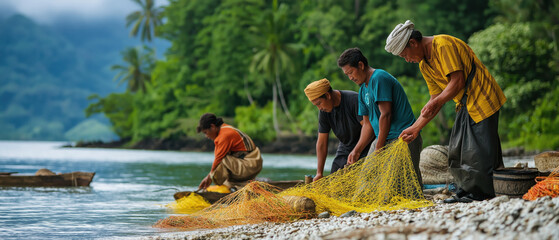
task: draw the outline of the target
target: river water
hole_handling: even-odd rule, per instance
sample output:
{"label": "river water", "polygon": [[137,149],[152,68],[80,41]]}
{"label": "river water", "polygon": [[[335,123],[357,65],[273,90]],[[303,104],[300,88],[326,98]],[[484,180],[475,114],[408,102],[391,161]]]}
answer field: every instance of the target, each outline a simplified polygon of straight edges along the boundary
{"label": "river water", "polygon": [[[18,172],[22,174],[34,174],[39,168],[47,168],[56,173],[77,171],[97,172],[90,187],[64,188],[46,188],[0,187],[0,239],[81,239],[104,238],[140,238],[144,236],[151,236],[170,230],[163,230],[151,227],[155,222],[172,214],[164,205],[174,201],[173,196],[177,189],[183,191],[196,190],[200,181],[209,171],[213,158],[213,153],[106,149],[60,148],[67,143],[56,142],[0,141],[0,172]],[[315,174],[316,160],[311,156],[263,154],[264,168],[259,177],[265,177],[275,180],[285,180],[304,179],[304,174]]]}
{"label": "river water", "polygon": [[[174,201],[172,195],[178,190],[183,191],[196,190],[200,181],[209,171],[213,158],[213,153],[108,149],[62,148],[67,142],[0,141],[0,172],[18,172],[22,174],[34,174],[39,168],[46,168],[57,173],[77,171],[97,172],[90,187],[64,188],[46,188],[0,187],[0,239],[92,239],[139,238],[156,235],[168,231],[151,227],[158,220],[173,215],[164,205]],[[305,174],[314,174],[316,170],[316,158],[312,156],[263,154],[264,168],[259,176],[277,180],[288,180],[303,179]],[[533,159],[507,158],[504,165],[510,166],[517,162],[529,162],[529,166],[533,167]],[[328,173],[332,157],[326,163]]]}

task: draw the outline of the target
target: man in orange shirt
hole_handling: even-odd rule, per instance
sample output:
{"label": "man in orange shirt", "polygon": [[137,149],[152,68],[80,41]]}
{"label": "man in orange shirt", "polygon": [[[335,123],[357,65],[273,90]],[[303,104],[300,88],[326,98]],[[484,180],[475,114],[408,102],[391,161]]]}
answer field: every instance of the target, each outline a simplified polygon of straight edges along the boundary
{"label": "man in orange shirt", "polygon": [[404,59],[408,62],[419,63],[420,70],[427,84],[431,98],[422,109],[421,114],[415,123],[401,133],[400,137],[409,142],[413,140],[424,126],[435,117],[445,103],[452,99],[456,102],[457,116],[450,136],[449,151],[449,163],[450,171],[459,188],[455,196],[444,201],[448,203],[459,202],[470,202],[474,200],[483,200],[495,196],[492,178],[493,170],[503,166],[501,147],[498,131],[498,118],[500,109],[506,101],[505,95],[493,77],[468,45],[459,39],[448,35],[422,36],[421,32],[414,29],[414,24],[409,20],[402,24],[398,24],[388,37],[385,50]]}
{"label": "man in orange shirt", "polygon": [[229,125],[224,123],[222,118],[217,118],[213,113],[207,113],[201,116],[197,132],[203,132],[207,138],[214,140],[215,147],[214,152],[215,158],[210,173],[200,182],[199,189],[205,189],[211,185],[212,181],[217,185],[224,185],[231,187],[236,183],[243,182],[254,179],[262,169],[262,159],[259,148],[257,147],[249,136],[237,129]]}

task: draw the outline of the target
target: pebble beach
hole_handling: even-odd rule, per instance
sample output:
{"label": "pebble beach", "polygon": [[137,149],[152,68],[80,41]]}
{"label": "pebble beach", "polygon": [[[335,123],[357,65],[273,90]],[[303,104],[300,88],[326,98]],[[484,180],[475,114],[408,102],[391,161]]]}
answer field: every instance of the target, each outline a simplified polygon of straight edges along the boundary
{"label": "pebble beach", "polygon": [[369,213],[344,214],[350,216],[306,219],[288,223],[268,223],[234,226],[225,228],[204,230],[167,232],[146,239],[313,239],[497,239],[501,240],[506,239],[559,239],[559,198],[544,197],[531,201],[505,196],[500,196],[490,200],[448,204],[442,203],[442,200],[434,200],[434,206],[416,209],[408,209],[393,211],[376,211]]}

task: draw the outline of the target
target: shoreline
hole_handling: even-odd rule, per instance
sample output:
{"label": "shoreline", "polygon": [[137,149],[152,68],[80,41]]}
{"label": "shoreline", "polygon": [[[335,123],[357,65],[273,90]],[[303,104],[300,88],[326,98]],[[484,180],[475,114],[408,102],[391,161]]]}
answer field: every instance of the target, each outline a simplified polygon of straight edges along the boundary
{"label": "shoreline", "polygon": [[[214,148],[214,144],[211,140],[203,138],[194,138],[184,137],[177,139],[146,139],[132,145],[127,146],[129,139],[120,140],[108,142],[96,141],[82,142],[78,142],[74,145],[67,145],[63,147],[71,148],[108,148],[131,149],[154,150],[188,151],[199,152],[212,152]],[[255,141],[255,144],[260,147],[262,153],[267,153],[316,155],[316,137],[304,136],[287,136],[269,143]],[[516,147],[503,150],[503,157],[531,157],[546,151],[528,151],[521,147]],[[335,155],[339,141],[335,138],[330,138],[328,142],[328,155]]]}
{"label": "shoreline", "polygon": [[505,196],[501,196],[488,200],[465,203],[444,204],[441,200],[436,200],[434,206],[416,209],[408,209],[392,211],[376,211],[369,213],[358,213],[351,217],[332,217],[325,219],[316,218],[286,223],[268,223],[234,226],[218,229],[167,232],[144,238],[152,240],[173,239],[500,239],[559,239],[559,198],[544,197],[531,201]]}
{"label": "shoreline", "polygon": [[[205,138],[199,138],[183,137],[178,139],[145,139],[129,146],[129,139],[120,140],[109,142],[96,141],[82,142],[78,142],[73,145],[69,145],[63,146],[71,148],[75,147],[80,148],[112,148],[131,149],[154,150],[188,151],[199,152],[212,152],[214,149],[214,142]],[[311,155],[316,155],[316,137],[306,136],[286,136],[272,142],[266,142],[255,141],[255,145],[259,147],[262,153],[296,154]],[[335,155],[339,141],[334,138],[330,138],[328,142],[328,155]]]}

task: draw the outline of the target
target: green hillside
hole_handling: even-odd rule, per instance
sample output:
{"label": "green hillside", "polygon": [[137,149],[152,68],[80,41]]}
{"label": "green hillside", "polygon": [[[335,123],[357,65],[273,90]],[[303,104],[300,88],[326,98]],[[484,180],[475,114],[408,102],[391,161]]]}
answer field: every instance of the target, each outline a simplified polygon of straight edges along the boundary
{"label": "green hillside", "polygon": [[[0,19],[0,139],[35,140],[73,140],[97,138],[106,140],[114,138],[114,134],[107,134],[106,120],[101,117],[92,119],[98,123],[92,126],[101,127],[98,131],[92,131],[86,136],[80,136],[74,132],[73,136],[78,138],[69,139],[64,136],[67,132],[85,120],[84,111],[88,104],[87,96],[93,93],[104,95],[118,90],[116,83],[112,81],[113,74],[109,72],[109,66],[119,61],[120,44],[108,51],[103,45],[95,47],[92,43],[94,39],[86,42],[81,39],[68,39],[64,34],[46,26],[38,25],[28,18],[22,15],[15,15],[8,18]],[[103,133],[98,136],[94,136],[96,132]],[[82,40],[74,42],[70,40]],[[106,39],[110,41],[116,39]]]}

